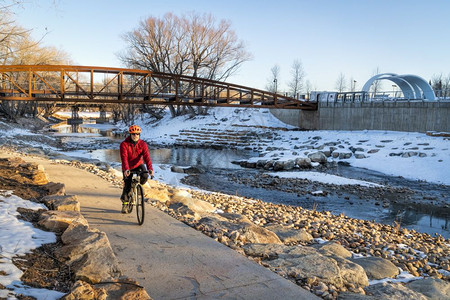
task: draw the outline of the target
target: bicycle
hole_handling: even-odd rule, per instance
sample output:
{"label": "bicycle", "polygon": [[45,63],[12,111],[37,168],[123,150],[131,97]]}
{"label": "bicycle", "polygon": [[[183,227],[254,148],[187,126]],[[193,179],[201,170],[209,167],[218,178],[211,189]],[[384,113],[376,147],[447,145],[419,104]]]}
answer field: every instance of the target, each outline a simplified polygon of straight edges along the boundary
{"label": "bicycle", "polygon": [[[144,204],[144,194],[142,185],[140,183],[140,176],[144,173],[148,173],[148,171],[138,172],[134,171],[129,174],[132,178],[131,188],[127,208],[127,213],[131,213],[133,209],[133,206],[136,206],[137,219],[139,225],[143,225],[145,213]],[[153,179],[153,176],[150,177]]]}

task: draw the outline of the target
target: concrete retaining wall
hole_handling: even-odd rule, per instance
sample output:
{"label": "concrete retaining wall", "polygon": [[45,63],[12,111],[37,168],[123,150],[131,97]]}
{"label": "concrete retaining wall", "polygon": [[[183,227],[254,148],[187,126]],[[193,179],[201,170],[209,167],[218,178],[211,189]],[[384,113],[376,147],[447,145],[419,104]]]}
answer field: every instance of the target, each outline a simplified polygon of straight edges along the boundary
{"label": "concrete retaining wall", "polygon": [[367,102],[363,103],[359,102],[352,103],[332,102],[320,102],[318,111],[286,110],[271,109],[271,113],[283,122],[303,129],[312,130],[387,130],[416,132],[439,131],[450,132],[450,101],[382,101],[378,102]]}

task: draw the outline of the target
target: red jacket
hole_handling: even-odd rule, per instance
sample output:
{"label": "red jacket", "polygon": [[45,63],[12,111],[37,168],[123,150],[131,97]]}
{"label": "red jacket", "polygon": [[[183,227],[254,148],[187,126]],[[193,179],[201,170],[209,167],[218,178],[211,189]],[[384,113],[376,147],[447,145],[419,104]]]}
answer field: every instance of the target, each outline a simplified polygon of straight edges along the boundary
{"label": "red jacket", "polygon": [[122,170],[124,171],[133,169],[137,167],[143,163],[143,158],[145,162],[149,171],[153,171],[152,165],[148,149],[146,142],[141,139],[134,145],[129,135],[120,145],[120,153],[122,164]]}

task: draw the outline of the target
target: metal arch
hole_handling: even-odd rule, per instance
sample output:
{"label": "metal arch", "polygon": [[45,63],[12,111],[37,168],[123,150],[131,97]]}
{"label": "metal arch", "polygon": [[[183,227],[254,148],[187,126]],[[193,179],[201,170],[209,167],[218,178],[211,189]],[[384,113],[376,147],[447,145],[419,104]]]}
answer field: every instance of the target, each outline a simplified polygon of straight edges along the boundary
{"label": "metal arch", "polygon": [[397,84],[397,85],[401,90],[405,98],[410,99],[414,99],[416,98],[416,94],[413,86],[406,80],[398,76],[394,76],[390,78],[386,78],[386,79],[391,81]]}
{"label": "metal arch", "polygon": [[382,78],[380,77],[391,76],[389,77],[398,75],[394,73],[381,73],[383,74],[379,74],[375,75],[368,80],[364,85],[362,89],[362,91],[367,92],[369,92],[371,85],[377,80],[388,79],[390,78]]}
{"label": "metal arch", "polygon": [[408,75],[398,75],[394,73],[381,73],[383,74],[378,74],[370,78],[363,86],[362,91],[369,92],[370,87],[375,81],[380,80],[389,80],[397,84],[406,98],[413,99],[422,99],[422,98],[430,100],[436,100],[434,92],[430,85],[423,79],[419,76],[407,74]]}
{"label": "metal arch", "polygon": [[405,75],[400,75],[404,78],[409,82],[415,84],[422,91],[424,99],[432,100],[436,100],[436,97],[434,92],[431,86],[422,78],[416,75],[407,74]]}

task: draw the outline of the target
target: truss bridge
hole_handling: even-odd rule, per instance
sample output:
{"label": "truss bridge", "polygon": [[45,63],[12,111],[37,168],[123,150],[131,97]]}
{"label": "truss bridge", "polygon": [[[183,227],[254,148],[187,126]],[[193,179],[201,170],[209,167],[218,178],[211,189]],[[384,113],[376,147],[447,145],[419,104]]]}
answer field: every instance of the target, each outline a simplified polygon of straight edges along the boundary
{"label": "truss bridge", "polygon": [[167,105],[211,106],[265,108],[312,110],[317,110],[317,103],[297,99],[279,94],[234,84],[195,77],[132,69],[84,66],[58,65],[6,65],[0,67],[0,101],[26,101],[49,102],[64,105],[77,105],[134,104]]}

